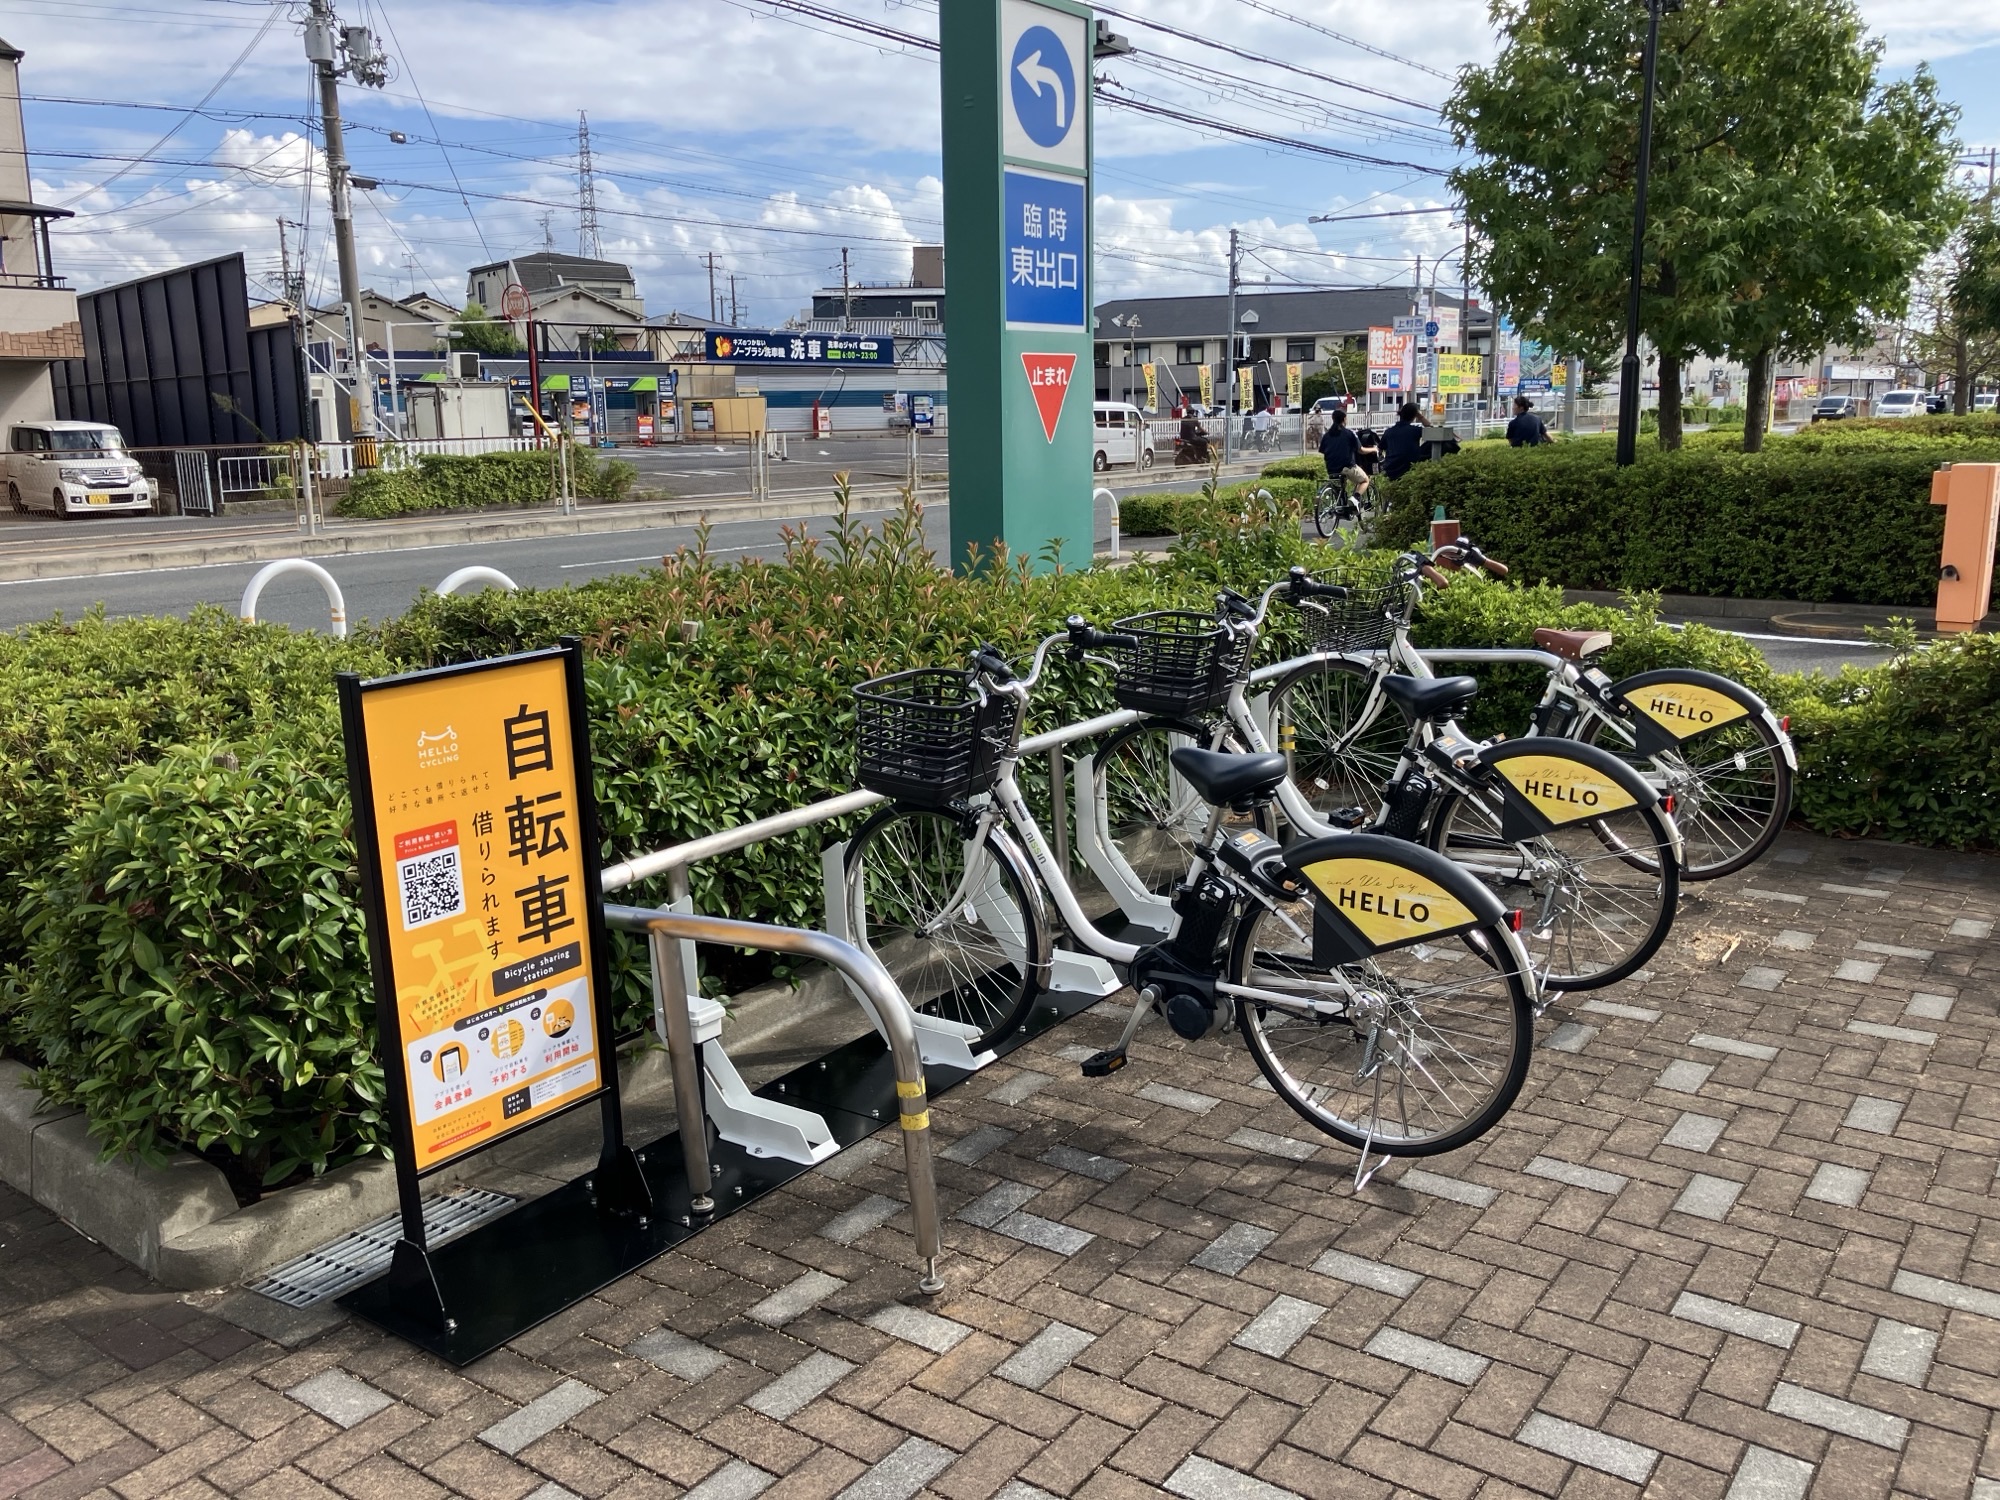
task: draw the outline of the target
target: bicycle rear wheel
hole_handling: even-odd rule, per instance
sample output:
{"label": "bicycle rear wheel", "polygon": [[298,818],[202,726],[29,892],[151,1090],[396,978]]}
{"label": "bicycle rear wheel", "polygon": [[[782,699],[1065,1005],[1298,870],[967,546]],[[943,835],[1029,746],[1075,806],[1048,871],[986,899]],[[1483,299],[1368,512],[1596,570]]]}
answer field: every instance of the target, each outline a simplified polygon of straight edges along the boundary
{"label": "bicycle rear wheel", "polygon": [[1332,539],[1337,535],[1344,504],[1344,488],[1329,481],[1320,486],[1316,492],[1314,507],[1314,522],[1317,533],[1323,539]]}
{"label": "bicycle rear wheel", "polygon": [[[1161,719],[1128,726],[1109,737],[1093,758],[1093,793],[1102,820],[1097,834],[1107,851],[1123,862],[1137,884],[1154,895],[1169,897],[1190,871],[1194,850],[1214,811],[1170,765],[1171,750],[1189,745],[1239,752],[1244,749],[1233,732],[1225,730],[1218,740],[1215,730],[1192,721]],[[1274,834],[1275,818],[1267,812],[1255,816],[1256,827]],[[1235,815],[1225,815],[1225,823],[1241,820]]]}
{"label": "bicycle rear wheel", "polygon": [[1260,906],[1240,925],[1230,961],[1234,983],[1271,994],[1322,1003],[1326,1013],[1304,1017],[1269,1001],[1237,999],[1238,1022],[1248,1048],[1270,1085],[1302,1119],[1346,1144],[1395,1156],[1423,1157],[1448,1152],[1487,1133],[1512,1104],[1525,1080],[1533,1039],[1532,989],[1497,918],[1460,933],[1375,953],[1359,962],[1331,966],[1314,961],[1314,918],[1309,899],[1271,910]]}
{"label": "bicycle rear wheel", "polygon": [[1629,737],[1613,724],[1592,713],[1582,727],[1580,740],[1607,750],[1633,766],[1653,787],[1674,798],[1674,817],[1684,839],[1685,879],[1706,880],[1741,871],[1761,857],[1775,840],[1790,812],[1794,777],[1775,730],[1759,713],[1684,738],[1674,749],[1647,757],[1634,748]]}
{"label": "bicycle rear wheel", "polygon": [[[976,1051],[1003,1040],[1024,1022],[1047,971],[1050,938],[1037,888],[1030,886],[1014,844],[994,829],[974,846],[960,820],[949,813],[889,807],[873,815],[851,842],[846,857],[848,926],[851,939],[883,964],[914,1008],[980,1028]],[[968,882],[967,863],[977,851],[978,866]]]}
{"label": "bicycle rear wheel", "polygon": [[1375,671],[1350,660],[1324,660],[1305,664],[1279,682],[1270,695],[1274,744],[1290,760],[1292,783],[1316,813],[1323,817],[1343,808],[1358,807],[1372,815],[1408,741],[1411,724],[1400,709],[1374,690]]}
{"label": "bicycle rear wheel", "polygon": [[1521,939],[1549,988],[1568,991],[1603,988],[1633,975],[1659,949],[1676,915],[1680,872],[1668,823],[1657,807],[1643,804],[1518,840],[1503,837],[1500,797],[1447,791],[1432,807],[1427,843],[1476,876],[1506,905],[1523,911]]}

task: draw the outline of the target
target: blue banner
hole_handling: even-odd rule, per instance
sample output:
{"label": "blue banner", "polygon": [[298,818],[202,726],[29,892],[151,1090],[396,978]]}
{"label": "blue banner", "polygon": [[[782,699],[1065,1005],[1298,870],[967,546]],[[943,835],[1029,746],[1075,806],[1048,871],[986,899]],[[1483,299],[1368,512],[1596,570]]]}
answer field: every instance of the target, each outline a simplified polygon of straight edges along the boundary
{"label": "blue banner", "polygon": [[710,330],[706,333],[707,355],[710,360],[743,364],[776,363],[886,367],[895,365],[893,338],[850,334],[767,332],[738,332]]}
{"label": "blue banner", "polygon": [[1086,191],[1083,181],[1008,168],[1005,172],[1003,232],[1006,273],[1005,318],[1007,325],[1082,330],[1086,322]]}

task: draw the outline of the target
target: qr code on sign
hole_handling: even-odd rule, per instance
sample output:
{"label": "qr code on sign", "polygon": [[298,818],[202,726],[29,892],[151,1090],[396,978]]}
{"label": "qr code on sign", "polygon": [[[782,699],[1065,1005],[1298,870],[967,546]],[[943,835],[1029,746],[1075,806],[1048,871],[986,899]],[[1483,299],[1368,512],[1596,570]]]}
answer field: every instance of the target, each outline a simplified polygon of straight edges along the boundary
{"label": "qr code on sign", "polygon": [[397,867],[404,930],[412,930],[436,921],[464,913],[466,908],[459,849],[456,845],[400,861]]}

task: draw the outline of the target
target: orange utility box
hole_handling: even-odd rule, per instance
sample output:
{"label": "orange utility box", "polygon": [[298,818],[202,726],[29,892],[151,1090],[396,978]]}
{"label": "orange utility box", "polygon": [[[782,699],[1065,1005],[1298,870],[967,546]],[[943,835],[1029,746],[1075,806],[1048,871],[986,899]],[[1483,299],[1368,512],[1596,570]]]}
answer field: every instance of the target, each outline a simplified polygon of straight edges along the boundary
{"label": "orange utility box", "polygon": [[1946,507],[1935,625],[1940,632],[1961,632],[1974,630],[1988,612],[1993,580],[1996,543],[2000,538],[2000,464],[1960,464],[1945,464],[1933,476],[1931,503]]}

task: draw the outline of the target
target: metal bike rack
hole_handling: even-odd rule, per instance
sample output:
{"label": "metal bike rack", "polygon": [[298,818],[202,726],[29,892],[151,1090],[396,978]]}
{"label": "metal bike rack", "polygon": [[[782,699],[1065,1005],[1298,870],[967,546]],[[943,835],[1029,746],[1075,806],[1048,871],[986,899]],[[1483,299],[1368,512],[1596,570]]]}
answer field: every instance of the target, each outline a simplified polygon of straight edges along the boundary
{"label": "metal bike rack", "polygon": [[239,604],[239,619],[245,623],[255,623],[258,602],[266,585],[277,577],[302,572],[318,581],[328,600],[332,632],[338,639],[347,636],[347,622],[344,598],[336,581],[326,569],[316,563],[304,558],[290,558],[271,562],[257,572],[246,587]]}
{"label": "metal bike rack", "polygon": [[518,586],[510,577],[497,569],[480,565],[461,568],[448,575],[437,587],[435,591],[439,597],[449,596],[461,588],[474,583],[483,583],[498,587],[507,592],[518,592]]}
{"label": "metal bike rack", "polygon": [[[843,975],[888,1043],[893,1063],[915,1233],[923,1269],[918,1288],[928,1295],[943,1289],[937,1270],[941,1233],[929,1133],[928,1101],[912,1011],[882,965],[852,945],[822,933],[665,910],[610,905],[605,908],[606,923],[617,929],[646,932],[652,952],[656,1019],[665,1029],[674,1084],[683,1162],[696,1214],[712,1213],[716,1204],[707,1190],[714,1173],[709,1157],[703,1101],[722,1093],[725,1115],[740,1112],[746,1100],[758,1108],[752,1115],[784,1123],[785,1114],[819,1120],[811,1112],[759,1099],[750,1093],[718,1044],[722,1007],[713,1004],[697,1025],[693,998],[687,993],[684,948],[698,941],[782,953],[828,963]],[[834,1153],[830,1130],[811,1162]],[[685,879],[685,864],[674,867]]]}

